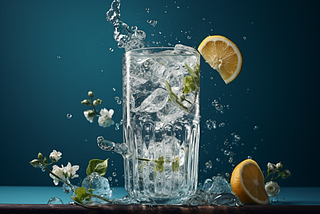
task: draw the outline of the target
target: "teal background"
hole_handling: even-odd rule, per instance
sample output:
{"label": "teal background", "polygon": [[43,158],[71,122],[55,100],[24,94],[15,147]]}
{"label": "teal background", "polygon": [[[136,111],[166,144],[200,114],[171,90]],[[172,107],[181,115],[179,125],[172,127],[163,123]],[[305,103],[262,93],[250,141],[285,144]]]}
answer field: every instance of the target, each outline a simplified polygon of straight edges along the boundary
{"label": "teal background", "polygon": [[[259,163],[260,167],[266,172],[266,163],[282,161],[284,168],[291,170],[292,176],[286,180],[278,179],[280,186],[299,187],[320,187],[318,166],[319,158],[319,66],[319,3],[315,1],[288,1],[188,0],[167,1],[123,0],[121,7],[121,19],[130,26],[136,25],[147,33],[147,39],[152,46],[166,46],[178,43],[197,47],[206,36],[216,34],[224,35],[237,44],[243,54],[244,62],[242,72],[234,82],[226,86],[217,73],[201,60],[201,130],[200,167],[199,182],[219,173],[231,173],[233,166],[228,163],[228,158],[223,152],[225,139],[232,141],[232,133],[238,134],[241,138],[239,145],[233,148],[235,165],[249,156]],[[0,186],[53,186],[52,180],[47,174],[30,166],[29,162],[41,151],[46,157],[54,149],[63,152],[62,159],[57,163],[66,165],[69,161],[80,166],[79,174],[83,179],[88,161],[93,158],[110,158],[109,167],[106,177],[112,177],[112,186],[123,186],[123,170],[122,159],[120,155],[102,151],[96,146],[96,137],[102,135],[107,139],[122,142],[122,126],[119,131],[113,127],[104,129],[98,126],[97,121],[92,124],[88,123],[83,115],[83,111],[88,109],[79,102],[87,97],[87,90],[93,90],[95,97],[103,100],[102,107],[115,109],[114,120],[118,123],[122,117],[121,106],[116,103],[114,96],[121,96],[121,56],[124,51],[118,48],[113,38],[113,26],[105,20],[105,12],[110,8],[111,0],[46,0],[0,0],[0,87],[1,92],[0,121],[1,131]],[[226,123],[226,127],[209,130],[205,127],[208,119]],[[231,106],[221,114],[211,105],[213,100],[218,100],[221,104]],[[154,27],[146,22],[155,18],[159,23]],[[205,163],[211,160],[213,164],[212,169],[206,169]],[[68,113],[73,114],[71,119],[65,118]],[[75,179],[74,184],[80,183],[81,179]],[[112,172],[116,172],[117,176],[112,176]]]}

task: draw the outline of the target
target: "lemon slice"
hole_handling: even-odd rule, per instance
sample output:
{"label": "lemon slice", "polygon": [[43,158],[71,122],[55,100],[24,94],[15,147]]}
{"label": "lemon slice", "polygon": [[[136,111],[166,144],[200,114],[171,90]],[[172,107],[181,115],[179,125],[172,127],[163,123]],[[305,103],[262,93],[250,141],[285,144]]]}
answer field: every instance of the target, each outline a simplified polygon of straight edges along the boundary
{"label": "lemon slice", "polygon": [[232,190],[236,196],[240,199],[241,202],[248,204],[258,204],[265,205],[269,203],[269,198],[265,189],[264,181],[264,177],[262,172],[258,164],[254,161],[250,159],[246,159],[237,165],[233,171],[231,177],[230,182]]}
{"label": "lemon slice", "polygon": [[198,48],[198,50],[202,56],[206,61],[213,69],[217,70],[224,81],[227,84],[233,81],[239,74],[241,70],[242,66],[242,55],[238,47],[230,40],[223,36],[217,35],[209,36],[202,41]]}

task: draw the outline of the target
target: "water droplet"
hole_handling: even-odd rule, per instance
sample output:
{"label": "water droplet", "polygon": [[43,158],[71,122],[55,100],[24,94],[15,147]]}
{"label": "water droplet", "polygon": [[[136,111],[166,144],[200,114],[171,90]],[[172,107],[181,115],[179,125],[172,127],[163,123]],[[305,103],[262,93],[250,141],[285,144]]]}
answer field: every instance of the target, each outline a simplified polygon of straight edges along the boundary
{"label": "water droplet", "polygon": [[257,130],[258,128],[258,126],[254,126],[254,128],[252,129]]}
{"label": "water droplet", "polygon": [[227,178],[231,176],[230,175],[229,173],[225,173],[225,175]]}
{"label": "water droplet", "polygon": [[150,12],[150,8],[147,8],[145,9],[148,14]]}
{"label": "water droplet", "polygon": [[230,157],[228,161],[230,163],[234,162],[233,161],[233,157]]}
{"label": "water droplet", "polygon": [[51,197],[47,203],[48,204],[63,204],[62,200],[60,198],[56,197],[52,197],[52,199]]}
{"label": "water droplet", "polygon": [[66,115],[67,119],[71,119],[72,118],[72,114],[69,113]]}
{"label": "water droplet", "polygon": [[207,169],[211,169],[212,167],[212,161],[210,159],[209,161],[205,163],[205,165]]}
{"label": "water droplet", "polygon": [[72,188],[65,183],[64,182],[62,187],[63,191],[67,194],[70,193],[71,189]]}
{"label": "water droplet", "polygon": [[112,181],[112,177],[110,175],[108,178],[109,181]]}
{"label": "water droplet", "polygon": [[220,158],[216,158],[216,161],[219,162],[220,162]]}
{"label": "water droplet", "polygon": [[248,159],[252,159],[252,156],[247,156]]}
{"label": "water droplet", "polygon": [[224,150],[224,155],[228,156],[230,153],[230,151],[226,150]]}
{"label": "water droplet", "polygon": [[115,179],[114,182],[117,183],[118,181],[118,179]]}
{"label": "water droplet", "polygon": [[60,59],[61,57],[62,56],[57,56],[57,59]]}
{"label": "water droplet", "polygon": [[181,7],[177,6],[177,10],[178,9]]}
{"label": "water droplet", "polygon": [[252,148],[255,150],[257,150],[257,147]]}
{"label": "water droplet", "polygon": [[116,123],[115,126],[115,130],[119,130],[120,128],[118,123]]}
{"label": "water droplet", "polygon": [[112,53],[114,50],[114,49],[110,47],[109,49]]}
{"label": "water droplet", "polygon": [[220,129],[221,128],[225,126],[225,122],[224,124],[223,122],[219,124]]}
{"label": "water droplet", "polygon": [[248,39],[244,36],[243,39],[244,40]]}
{"label": "water droplet", "polygon": [[115,87],[114,89],[113,87],[113,91],[116,91]]}
{"label": "water droplet", "polygon": [[191,40],[189,39],[193,38],[191,36],[187,36],[187,39]]}
{"label": "water droplet", "polygon": [[217,103],[216,105],[215,103],[215,109],[218,111],[222,111],[223,109],[223,105]]}
{"label": "water droplet", "polygon": [[210,130],[212,129],[212,121],[210,119],[206,121],[207,128]]}
{"label": "water droplet", "polygon": [[103,72],[103,69],[101,69],[101,72]]}
{"label": "water droplet", "polygon": [[234,136],[234,140],[237,142],[238,141],[240,141],[241,137],[239,135],[235,134]]}
{"label": "water droplet", "polygon": [[117,174],[118,173],[114,172],[113,171],[112,176],[116,177],[114,176],[117,176]]}
{"label": "water droplet", "polygon": [[148,23],[154,27],[157,25],[157,20],[153,19],[151,20],[147,20]]}

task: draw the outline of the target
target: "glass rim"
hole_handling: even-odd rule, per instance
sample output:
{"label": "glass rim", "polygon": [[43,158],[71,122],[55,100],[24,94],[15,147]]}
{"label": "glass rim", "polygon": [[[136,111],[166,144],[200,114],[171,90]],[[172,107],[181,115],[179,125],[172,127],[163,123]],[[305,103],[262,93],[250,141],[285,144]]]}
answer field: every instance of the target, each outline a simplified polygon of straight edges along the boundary
{"label": "glass rim", "polygon": [[[188,48],[182,49],[184,48],[178,49],[184,51],[185,49],[185,52],[179,53],[169,53],[159,54],[160,50],[161,51],[170,50],[175,50],[175,47],[149,47],[133,49],[124,53],[123,55],[140,56],[146,56],[155,54],[158,56],[175,56],[179,55],[190,56],[197,54],[195,55],[200,55],[198,51],[194,48],[189,46],[184,46]],[[153,51],[151,52],[144,52],[142,51]],[[157,52],[158,54],[156,54]]]}

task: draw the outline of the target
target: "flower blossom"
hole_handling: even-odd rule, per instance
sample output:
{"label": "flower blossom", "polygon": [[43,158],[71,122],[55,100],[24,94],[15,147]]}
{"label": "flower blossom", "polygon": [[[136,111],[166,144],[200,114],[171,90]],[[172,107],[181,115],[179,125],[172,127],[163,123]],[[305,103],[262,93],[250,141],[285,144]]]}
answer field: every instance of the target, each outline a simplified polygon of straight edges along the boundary
{"label": "flower blossom", "polygon": [[268,173],[275,173],[276,171],[276,165],[269,162],[267,165],[268,171]]}
{"label": "flower blossom", "polygon": [[65,172],[66,177],[73,179],[74,178],[78,177],[80,176],[76,174],[76,172],[79,168],[79,166],[77,165],[71,166],[71,164],[72,163],[68,162],[67,166],[63,168],[64,174]]}
{"label": "flower blossom", "polygon": [[271,182],[267,182],[265,185],[265,189],[268,195],[268,196],[273,197],[277,196],[278,195],[280,191],[280,187],[277,182],[269,181]]}
{"label": "flower blossom", "polygon": [[[53,183],[56,185],[58,185],[59,181],[64,180],[65,178],[63,167],[61,168],[56,165],[53,165],[52,173],[53,173],[57,176],[55,176],[52,174],[50,172],[49,176],[53,179]],[[60,178],[55,177],[58,176]]]}
{"label": "flower blossom", "polygon": [[77,165],[71,166],[71,164],[69,161],[67,165],[65,168],[62,164],[61,167],[59,167],[57,165],[53,165],[52,169],[52,173],[49,174],[49,176],[53,179],[53,183],[56,185],[58,185],[59,181],[63,181],[62,182],[66,181],[66,179],[70,178],[72,179],[77,177],[80,176],[76,174],[76,172],[79,168],[79,166]]}
{"label": "flower blossom", "polygon": [[291,176],[291,172],[288,170],[284,170],[282,176],[283,180],[284,179],[288,177]]}
{"label": "flower blossom", "polygon": [[100,126],[106,128],[104,127],[108,127],[114,124],[114,121],[112,119],[113,113],[114,115],[114,111],[115,110],[111,109],[109,111],[105,108],[103,109],[101,109],[100,114],[100,118],[99,116],[98,122]]}
{"label": "flower blossom", "polygon": [[92,110],[88,110],[83,112],[85,117],[86,117],[87,120],[91,123],[93,123],[94,115],[95,117],[95,112]]}
{"label": "flower blossom", "polygon": [[60,158],[61,160],[61,157],[62,153],[58,151],[54,150],[50,153],[49,157],[53,162],[57,162]]}

